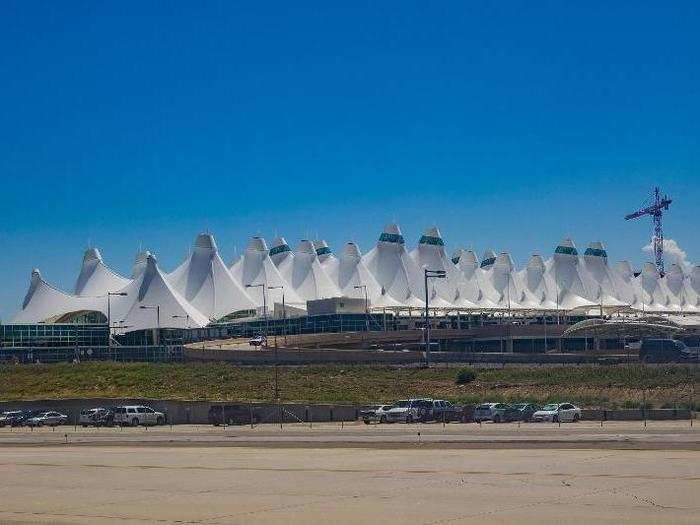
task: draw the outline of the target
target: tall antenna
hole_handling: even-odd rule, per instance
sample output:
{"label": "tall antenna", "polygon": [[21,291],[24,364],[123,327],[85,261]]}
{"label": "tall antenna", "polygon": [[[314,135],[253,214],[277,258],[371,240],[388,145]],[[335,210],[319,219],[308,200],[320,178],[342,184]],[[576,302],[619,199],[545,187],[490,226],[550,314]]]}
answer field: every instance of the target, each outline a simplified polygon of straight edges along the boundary
{"label": "tall antenna", "polygon": [[660,275],[664,275],[663,246],[663,238],[662,219],[663,211],[668,210],[672,200],[665,195],[662,198],[659,187],[654,187],[654,203],[625,216],[625,220],[635,219],[647,215],[651,215],[654,227],[653,244],[655,259],[655,263]]}

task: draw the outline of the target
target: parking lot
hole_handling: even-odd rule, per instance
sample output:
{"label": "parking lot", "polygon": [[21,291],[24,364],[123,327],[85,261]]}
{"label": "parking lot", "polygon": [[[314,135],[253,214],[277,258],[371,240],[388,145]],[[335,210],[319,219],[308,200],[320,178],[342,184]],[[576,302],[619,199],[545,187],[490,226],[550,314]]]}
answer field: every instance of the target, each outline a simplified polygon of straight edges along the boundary
{"label": "parking lot", "polygon": [[[696,523],[699,514],[700,452],[688,450],[579,450],[518,448],[478,450],[412,448],[350,448],[342,444],[327,449],[308,443],[301,448],[245,446],[196,445],[185,447],[164,443],[160,446],[60,445],[18,446],[5,443],[0,448],[0,520],[4,523],[280,523],[479,523],[621,523]],[[179,429],[181,436],[214,434],[198,429]],[[383,434],[385,429],[356,429],[359,435]],[[52,431],[43,428],[33,435],[49,435]],[[304,433],[302,429],[287,429],[284,434]],[[498,432],[513,432],[504,425]],[[142,435],[149,431],[130,429]]]}

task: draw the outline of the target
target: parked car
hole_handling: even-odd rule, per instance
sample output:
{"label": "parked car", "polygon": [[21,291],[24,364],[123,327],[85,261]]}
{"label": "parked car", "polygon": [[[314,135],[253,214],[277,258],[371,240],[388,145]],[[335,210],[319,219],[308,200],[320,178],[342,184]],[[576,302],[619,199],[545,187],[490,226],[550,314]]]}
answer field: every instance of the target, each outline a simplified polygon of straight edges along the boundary
{"label": "parked car", "polygon": [[8,425],[12,427],[21,426],[23,422],[28,416],[28,411],[9,411],[5,412],[0,415],[0,428]]}
{"label": "parked car", "polygon": [[562,422],[578,422],[581,418],[581,409],[570,403],[553,403],[544,406],[532,415],[532,421],[539,422],[547,421],[555,423]]}
{"label": "parked car", "polygon": [[28,426],[34,427],[45,426],[57,426],[66,424],[68,421],[68,416],[55,411],[48,411],[41,413],[27,419],[25,423]]}
{"label": "parked car", "polygon": [[252,346],[266,346],[267,344],[266,337],[262,335],[256,335],[249,340],[249,345]]}
{"label": "parked car", "polygon": [[80,413],[78,422],[84,427],[93,426],[97,427],[104,426],[112,426],[114,423],[114,412],[108,408],[100,407],[95,408],[83,409]]}
{"label": "parked car", "polygon": [[217,426],[224,424],[232,425],[239,424],[251,424],[251,418],[253,423],[257,423],[259,419],[258,414],[249,407],[238,405],[212,405],[209,410],[208,415],[208,420],[210,424]]}
{"label": "parked car", "polygon": [[642,341],[639,353],[640,360],[645,363],[682,362],[694,361],[698,360],[698,352],[690,349],[681,341],[670,339],[646,339]]}
{"label": "parked car", "polygon": [[162,412],[156,411],[150,407],[139,405],[121,406],[115,408],[114,413],[114,423],[119,425],[126,426],[153,425],[161,425],[167,422],[166,414]]}
{"label": "parked car", "polygon": [[540,409],[540,407],[536,405],[527,403],[520,403],[511,405],[505,410],[504,417],[504,421],[529,421],[534,413]]}
{"label": "parked car", "polygon": [[386,419],[387,423],[392,423],[401,422],[408,423],[420,421],[424,418],[425,413],[432,407],[432,399],[425,399],[417,398],[415,399],[401,400],[395,403],[386,413]]}
{"label": "parked car", "polygon": [[495,423],[499,423],[505,421],[505,415],[508,405],[503,403],[484,403],[477,406],[474,412],[473,418],[475,422],[479,423],[485,421],[492,421]]}
{"label": "parked car", "polygon": [[424,421],[431,420],[441,422],[461,421],[462,419],[463,407],[455,405],[445,400],[433,400],[431,409],[430,409],[429,413],[424,416]]}
{"label": "parked car", "polygon": [[369,424],[373,422],[380,423],[387,423],[387,413],[394,405],[376,405],[365,409],[360,411],[360,416],[365,424]]}

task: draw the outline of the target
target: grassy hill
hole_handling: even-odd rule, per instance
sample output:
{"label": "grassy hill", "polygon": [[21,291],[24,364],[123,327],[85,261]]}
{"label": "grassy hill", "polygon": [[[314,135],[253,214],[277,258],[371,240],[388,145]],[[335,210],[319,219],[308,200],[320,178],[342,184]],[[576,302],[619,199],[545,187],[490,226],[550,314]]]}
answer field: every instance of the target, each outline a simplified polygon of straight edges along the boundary
{"label": "grassy hill", "polygon": [[[645,404],[655,407],[700,407],[700,366],[581,366],[477,368],[475,381],[461,385],[455,383],[456,367],[440,367],[427,369],[393,366],[329,366],[279,367],[280,391],[283,401],[318,403],[366,403],[387,402],[411,396],[435,397],[464,402],[497,401],[573,401],[585,407],[630,408]],[[76,364],[8,365],[0,366],[0,400],[102,397],[143,397],[200,400],[267,401],[273,398],[274,367],[240,367],[219,363],[193,364],[93,363]]]}

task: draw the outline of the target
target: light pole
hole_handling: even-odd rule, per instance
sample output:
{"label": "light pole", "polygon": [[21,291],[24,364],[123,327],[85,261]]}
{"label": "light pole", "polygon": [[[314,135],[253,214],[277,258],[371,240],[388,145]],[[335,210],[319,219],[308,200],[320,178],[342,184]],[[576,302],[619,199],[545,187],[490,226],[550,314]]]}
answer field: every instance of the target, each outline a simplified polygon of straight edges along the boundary
{"label": "light pole", "polygon": [[111,309],[110,298],[113,296],[127,296],[127,292],[111,292],[107,291],[107,313],[108,335],[108,347],[111,346],[112,327],[111,324]]}
{"label": "light pole", "polygon": [[156,310],[157,324],[156,335],[154,343],[156,347],[160,345],[160,305],[158,304],[153,306],[149,305],[140,305],[139,309],[152,309]]}
{"label": "light pole", "polygon": [[368,333],[369,329],[369,307],[368,296],[367,285],[354,285],[353,288],[356,289],[363,289],[364,291],[365,304],[366,324],[366,330]]}
{"label": "light pole", "polygon": [[267,288],[265,283],[258,283],[254,284],[246,284],[245,287],[248,288],[253,288],[260,287],[262,291],[263,303],[263,313],[265,320],[265,346],[267,346],[268,326],[268,321],[266,299],[266,288]]}
{"label": "light pole", "polygon": [[[277,286],[268,286],[267,289],[270,290],[277,289],[281,289],[282,297],[282,306],[283,328],[283,333],[286,344],[286,311],[285,300],[284,285],[279,285]],[[276,329],[275,332],[275,346],[277,346],[276,335]]]}
{"label": "light pole", "polygon": [[426,366],[430,366],[430,330],[429,307],[428,278],[446,278],[446,271],[442,270],[430,270],[424,267],[425,305],[425,348],[426,346],[425,356]]}

